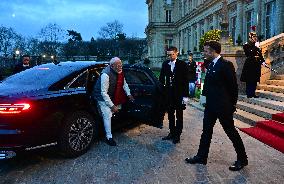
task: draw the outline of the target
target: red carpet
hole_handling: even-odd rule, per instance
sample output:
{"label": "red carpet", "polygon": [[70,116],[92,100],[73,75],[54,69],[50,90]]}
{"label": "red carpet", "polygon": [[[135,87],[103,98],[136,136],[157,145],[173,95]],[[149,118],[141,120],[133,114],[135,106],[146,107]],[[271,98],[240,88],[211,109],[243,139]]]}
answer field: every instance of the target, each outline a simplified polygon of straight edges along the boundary
{"label": "red carpet", "polygon": [[[264,143],[284,153],[284,124],[276,121],[270,120],[265,120],[267,121],[263,121],[257,122],[255,127],[247,128],[241,128],[240,130],[255,138]],[[280,117],[280,121],[282,117],[277,115],[276,118]],[[282,119],[282,123],[283,121],[284,119]],[[283,112],[282,116],[284,114]]]}
{"label": "red carpet", "polygon": [[279,113],[277,114],[273,114],[272,117],[273,120],[278,121],[284,123],[284,113]]}

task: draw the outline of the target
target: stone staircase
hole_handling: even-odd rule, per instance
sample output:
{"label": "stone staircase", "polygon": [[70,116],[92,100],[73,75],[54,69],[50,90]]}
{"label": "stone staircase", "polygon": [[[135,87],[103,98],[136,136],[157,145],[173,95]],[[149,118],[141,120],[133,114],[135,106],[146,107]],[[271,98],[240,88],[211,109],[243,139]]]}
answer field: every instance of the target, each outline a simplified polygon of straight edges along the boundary
{"label": "stone staircase", "polygon": [[284,112],[284,75],[278,75],[272,80],[267,80],[266,84],[262,84],[258,85],[257,90],[257,94],[260,98],[248,98],[244,95],[239,95],[239,99],[237,105],[237,111],[234,115],[235,121],[235,125],[239,128],[246,128],[251,126],[255,126],[256,122],[265,120],[266,119],[272,119],[272,114],[275,114]]}

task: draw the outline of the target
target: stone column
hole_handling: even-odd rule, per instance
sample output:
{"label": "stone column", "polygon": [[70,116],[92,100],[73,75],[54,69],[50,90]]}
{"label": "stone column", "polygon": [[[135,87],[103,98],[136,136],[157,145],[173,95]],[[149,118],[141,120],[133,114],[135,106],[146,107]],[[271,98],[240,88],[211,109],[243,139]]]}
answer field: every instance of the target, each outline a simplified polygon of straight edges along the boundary
{"label": "stone column", "polygon": [[276,29],[276,33],[279,34],[284,32],[284,1],[282,0],[276,0],[276,24],[277,28]]}
{"label": "stone column", "polygon": [[193,51],[193,36],[192,27],[194,26],[190,25],[189,30],[189,36],[190,34],[189,39],[189,51],[190,49],[192,53]]}
{"label": "stone column", "polygon": [[204,33],[206,33],[207,32],[209,28],[208,29],[209,25],[208,26],[209,23],[208,18],[205,18],[204,21]]}
{"label": "stone column", "polygon": [[201,34],[200,31],[200,24],[198,21],[196,25],[197,25],[196,33],[197,31],[197,46],[196,44],[197,50],[199,50],[199,46],[200,34]]}
{"label": "stone column", "polygon": [[190,34],[191,29],[189,26],[187,29],[187,50],[186,51],[190,50],[190,44],[191,36],[191,32]]}
{"label": "stone column", "polygon": [[184,37],[183,30],[180,30],[180,44],[178,50],[179,48],[180,55],[181,53],[181,51],[183,47]]}
{"label": "stone column", "polygon": [[218,22],[218,18],[216,14],[216,12],[214,12],[213,15],[213,29],[218,29],[218,25],[219,23]]}
{"label": "stone column", "polygon": [[184,5],[183,1],[180,1],[181,5],[181,6],[182,11],[181,9],[182,14],[182,18],[185,14],[184,9]]}
{"label": "stone column", "polygon": [[238,37],[238,35],[240,35],[242,40],[243,40],[243,43],[245,39],[244,38],[243,31],[244,33],[243,26],[244,11],[243,8],[243,2],[242,0],[238,0],[237,5],[237,10],[236,25],[236,40]]}

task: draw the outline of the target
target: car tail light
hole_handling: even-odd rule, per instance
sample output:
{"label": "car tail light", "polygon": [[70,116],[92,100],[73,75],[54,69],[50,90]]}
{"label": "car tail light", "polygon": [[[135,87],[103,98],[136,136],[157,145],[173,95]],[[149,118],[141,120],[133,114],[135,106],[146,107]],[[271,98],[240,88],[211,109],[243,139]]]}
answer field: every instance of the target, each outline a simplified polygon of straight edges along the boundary
{"label": "car tail light", "polygon": [[30,104],[26,103],[18,103],[16,104],[0,104],[0,114],[17,114],[23,112],[21,111],[26,111],[30,109],[31,108]]}

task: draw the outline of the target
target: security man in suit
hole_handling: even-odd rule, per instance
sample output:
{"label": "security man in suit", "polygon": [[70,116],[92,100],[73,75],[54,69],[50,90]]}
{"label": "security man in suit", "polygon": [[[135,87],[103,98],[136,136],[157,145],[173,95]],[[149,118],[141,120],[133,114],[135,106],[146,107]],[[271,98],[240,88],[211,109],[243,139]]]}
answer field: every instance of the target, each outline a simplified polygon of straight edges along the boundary
{"label": "security man in suit", "polygon": [[229,138],[232,142],[234,147],[237,154],[237,160],[229,169],[233,171],[237,171],[241,169],[248,164],[247,156],[246,154],[244,145],[238,132],[234,126],[233,114],[236,109],[236,105],[238,97],[238,89],[235,70],[232,63],[223,59],[220,55],[221,51],[221,44],[215,41],[209,41],[204,44],[204,56],[212,61],[209,66],[206,75],[204,84],[203,95],[206,96],[206,104],[204,113],[203,124],[203,131],[201,136],[200,143],[197,155],[191,158],[186,158],[185,161],[191,164],[202,164],[206,165],[211,141],[213,132],[213,128],[218,118],[225,132]]}
{"label": "security man in suit", "polygon": [[258,98],[255,93],[257,84],[260,80],[261,74],[261,66],[263,62],[265,62],[260,49],[257,45],[257,34],[254,32],[250,32],[249,35],[249,41],[243,45],[243,47],[246,57],[247,57],[244,64],[240,80],[243,82],[246,82],[246,94],[248,98]]}
{"label": "security man in suit", "polygon": [[178,59],[178,51],[176,47],[171,47],[167,49],[167,54],[170,59],[163,62],[159,78],[160,81],[163,85],[165,90],[167,101],[167,108],[170,132],[167,136],[162,139],[165,140],[172,140],[174,144],[179,143],[183,127],[183,110],[185,109],[184,98],[189,96],[188,85],[189,79],[189,75],[188,77],[189,71],[188,66],[186,62]]}
{"label": "security man in suit", "polygon": [[13,72],[15,74],[25,70],[31,68],[30,61],[30,56],[28,55],[23,55],[22,58],[22,62],[16,65]]}

